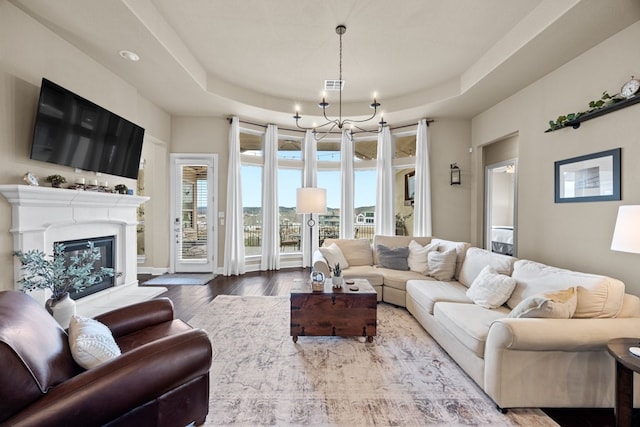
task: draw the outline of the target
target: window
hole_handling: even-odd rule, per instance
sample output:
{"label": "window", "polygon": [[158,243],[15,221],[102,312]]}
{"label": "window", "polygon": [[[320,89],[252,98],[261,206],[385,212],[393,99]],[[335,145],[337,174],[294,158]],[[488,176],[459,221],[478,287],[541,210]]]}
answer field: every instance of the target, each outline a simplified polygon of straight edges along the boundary
{"label": "window", "polygon": [[354,169],[354,213],[355,217],[354,224],[354,238],[367,238],[373,241],[373,237],[375,233],[375,217],[376,195],[376,169]]}

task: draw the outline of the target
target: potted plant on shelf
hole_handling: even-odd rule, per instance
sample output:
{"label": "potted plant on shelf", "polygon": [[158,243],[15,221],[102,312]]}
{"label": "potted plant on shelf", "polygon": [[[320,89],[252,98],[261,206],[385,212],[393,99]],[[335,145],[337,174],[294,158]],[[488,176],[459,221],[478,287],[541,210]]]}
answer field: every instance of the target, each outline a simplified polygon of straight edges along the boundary
{"label": "potted plant on shelf", "polygon": [[339,263],[336,263],[332,270],[333,270],[332,283],[333,287],[336,288],[341,288],[343,283],[342,273],[341,268]]}
{"label": "potted plant on shelf", "polygon": [[22,286],[21,291],[26,292],[43,289],[51,290],[51,298],[47,301],[46,306],[53,316],[63,327],[67,326],[70,319],[75,312],[75,302],[69,296],[70,291],[78,291],[99,282],[105,277],[114,277],[114,269],[102,267],[96,269],[94,263],[101,259],[100,249],[95,247],[93,242],[88,241],[86,250],[82,251],[77,255],[71,256],[67,261],[65,255],[65,245],[61,243],[55,243],[53,256],[49,257],[43,252],[39,250],[31,250],[26,252],[18,251],[13,253],[21,262],[23,275],[19,282]]}
{"label": "potted plant on shelf", "polygon": [[118,184],[113,188],[120,194],[127,194],[128,188],[126,185],[122,184]]}
{"label": "potted plant on shelf", "polygon": [[51,183],[52,187],[59,188],[60,188],[61,184],[66,183],[66,178],[60,175],[56,174],[54,175],[50,175],[46,177],[46,181]]}

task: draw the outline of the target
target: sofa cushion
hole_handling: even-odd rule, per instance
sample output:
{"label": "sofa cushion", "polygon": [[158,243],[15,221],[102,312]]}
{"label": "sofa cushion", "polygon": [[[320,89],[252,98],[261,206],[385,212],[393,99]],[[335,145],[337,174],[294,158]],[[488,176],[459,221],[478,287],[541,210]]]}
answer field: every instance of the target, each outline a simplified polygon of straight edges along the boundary
{"label": "sofa cushion", "polygon": [[577,287],[577,306],[573,317],[580,318],[607,318],[616,317],[621,309],[624,296],[624,284],[618,280],[609,277],[566,270],[527,260],[519,260],[514,265],[512,276],[517,282],[516,287],[506,305],[513,309],[525,298],[545,292],[562,290],[572,287]]}
{"label": "sofa cushion", "polygon": [[368,280],[372,286],[378,286],[383,285],[384,281],[384,277],[378,269],[371,266],[350,266],[347,270],[343,270],[343,275],[345,279],[358,278],[363,278]]}
{"label": "sofa cushion", "polygon": [[529,297],[520,302],[511,312],[508,317],[513,318],[559,318],[568,319],[572,317],[575,311],[577,303],[577,290],[573,287],[563,291],[559,291],[549,292]]}
{"label": "sofa cushion", "polygon": [[465,258],[466,252],[471,246],[471,243],[461,242],[457,242],[434,238],[431,242],[436,242],[438,245],[438,250],[442,252],[454,249],[457,255],[456,262],[456,268],[454,277],[457,279],[459,276],[462,265]]}
{"label": "sofa cushion", "polygon": [[507,317],[509,310],[505,307],[501,307],[497,309],[487,309],[475,304],[469,304],[446,302],[439,302],[435,305],[434,312],[434,317],[440,326],[454,336],[467,348],[480,358],[484,358],[485,345],[488,333],[492,323],[496,320]]}
{"label": "sofa cushion", "polygon": [[384,277],[384,286],[404,291],[406,290],[406,282],[409,280],[422,279],[426,279],[427,277],[419,273],[408,270],[404,271],[400,270],[389,269],[377,266],[376,271]]}
{"label": "sofa cushion", "polygon": [[466,296],[466,292],[467,288],[457,282],[445,282],[437,281],[433,279],[426,278],[418,280],[416,279],[408,280],[406,284],[406,290],[413,300],[425,310],[428,314],[433,315],[435,304],[439,302],[451,302],[473,304],[472,300]]}
{"label": "sofa cushion", "polygon": [[330,270],[332,270],[338,263],[342,269],[348,268],[349,264],[342,251],[336,243],[333,243],[325,247],[325,246],[318,248],[327,261]]}
{"label": "sofa cushion", "polygon": [[453,279],[455,273],[456,263],[456,250],[448,250],[443,252],[433,251],[428,253],[428,262],[429,270],[428,275],[438,280],[444,281],[448,281]]}
{"label": "sofa cushion", "polygon": [[[430,243],[432,239],[431,237],[423,237],[401,236],[391,236],[375,235],[373,242],[373,248],[375,249],[377,245],[381,244],[385,246],[390,248],[399,247],[403,247],[408,246],[411,241],[414,240],[421,245],[425,245]],[[373,260],[374,266],[378,264],[377,254],[374,249],[373,255]]]}
{"label": "sofa cushion", "polygon": [[430,243],[424,246],[412,239],[408,246],[409,250],[409,254],[407,260],[408,266],[410,270],[426,275],[428,272],[428,253],[437,250],[437,243]]}
{"label": "sofa cushion", "polygon": [[377,245],[378,265],[385,268],[404,271],[409,270],[407,259],[409,254],[409,248],[405,247],[389,248],[384,245]]}
{"label": "sofa cushion", "polygon": [[108,327],[100,322],[91,318],[73,315],[69,325],[69,343],[74,360],[81,366],[86,369],[90,369],[108,361],[120,355],[121,351]]}
{"label": "sofa cushion", "polygon": [[373,266],[373,256],[371,243],[369,239],[326,239],[323,246],[328,246],[334,243],[340,248],[346,260],[350,266],[366,265]]}
{"label": "sofa cushion", "polygon": [[510,276],[513,270],[513,265],[518,259],[510,256],[494,253],[487,250],[475,247],[471,247],[467,251],[460,271],[459,282],[466,286],[470,286],[480,272],[485,266],[489,265],[494,268],[497,273]]}
{"label": "sofa cushion", "polygon": [[485,308],[496,308],[504,304],[509,298],[515,287],[516,283],[514,279],[506,275],[497,273],[491,265],[486,265],[477,276],[469,288],[466,293],[475,303]]}

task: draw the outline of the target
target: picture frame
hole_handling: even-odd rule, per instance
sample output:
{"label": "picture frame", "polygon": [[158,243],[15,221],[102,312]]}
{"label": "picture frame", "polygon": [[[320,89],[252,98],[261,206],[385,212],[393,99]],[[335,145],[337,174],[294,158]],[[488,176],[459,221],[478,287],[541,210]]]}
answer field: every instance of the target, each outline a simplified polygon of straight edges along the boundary
{"label": "picture frame", "polygon": [[415,192],[415,171],[412,171],[405,174],[405,195],[404,200],[407,201],[412,201],[414,200]]}
{"label": "picture frame", "polygon": [[617,148],[555,162],[554,174],[555,188],[554,195],[555,203],[614,201],[621,200],[621,148]]}

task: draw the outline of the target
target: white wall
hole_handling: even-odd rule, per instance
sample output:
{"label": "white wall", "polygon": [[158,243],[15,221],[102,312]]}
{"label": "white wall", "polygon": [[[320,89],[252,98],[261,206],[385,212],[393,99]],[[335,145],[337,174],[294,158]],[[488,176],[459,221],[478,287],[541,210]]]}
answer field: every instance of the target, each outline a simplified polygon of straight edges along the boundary
{"label": "white wall", "polygon": [[[638,51],[640,36],[640,21],[632,25],[521,91],[472,119],[474,184],[471,195],[473,202],[472,236],[477,240],[482,222],[482,189],[481,146],[517,132],[519,141],[518,180],[518,256],[566,268],[613,276],[625,281],[628,292],[640,295],[640,279],[636,268],[640,255],[613,252],[609,249],[618,206],[640,203],[640,168],[636,165],[640,154],[640,104],[586,122],[577,130],[569,128],[547,133],[548,121],[562,114],[586,110],[589,101],[599,99],[604,90],[614,95],[630,76],[640,74],[640,55],[628,53]],[[554,203],[554,162],[622,146],[622,202]]]}

